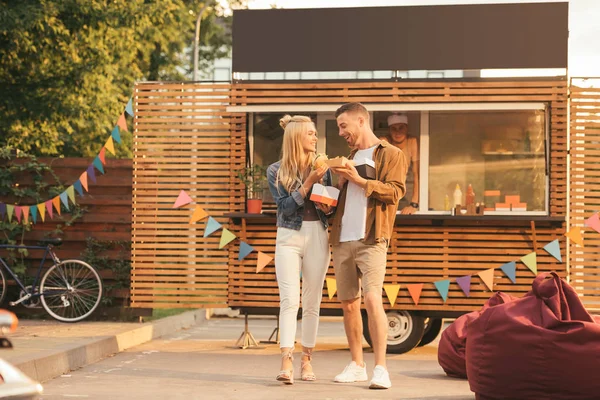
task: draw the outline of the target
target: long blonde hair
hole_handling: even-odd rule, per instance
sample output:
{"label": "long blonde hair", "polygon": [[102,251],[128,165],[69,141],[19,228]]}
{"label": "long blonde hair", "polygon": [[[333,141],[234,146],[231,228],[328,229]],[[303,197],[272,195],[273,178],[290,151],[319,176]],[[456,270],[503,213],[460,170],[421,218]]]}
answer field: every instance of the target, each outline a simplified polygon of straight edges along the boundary
{"label": "long blonde hair", "polygon": [[285,190],[290,193],[298,186],[302,184],[302,174],[311,164],[315,154],[313,152],[306,154],[301,144],[302,137],[310,128],[315,129],[314,124],[310,118],[306,116],[295,116],[285,115],[280,121],[280,125],[284,130],[282,149],[281,164],[277,174],[277,183],[281,183]]}

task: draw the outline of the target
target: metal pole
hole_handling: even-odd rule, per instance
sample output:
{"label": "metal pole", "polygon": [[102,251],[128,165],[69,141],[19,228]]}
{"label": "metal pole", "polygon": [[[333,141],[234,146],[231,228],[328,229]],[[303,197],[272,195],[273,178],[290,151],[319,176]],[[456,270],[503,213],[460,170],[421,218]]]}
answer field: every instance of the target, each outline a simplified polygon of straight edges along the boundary
{"label": "metal pole", "polygon": [[193,64],[193,81],[198,81],[197,73],[198,75],[198,69],[199,47],[199,43],[201,23],[202,16],[207,7],[205,4],[198,14],[196,22],[195,33],[194,45]]}

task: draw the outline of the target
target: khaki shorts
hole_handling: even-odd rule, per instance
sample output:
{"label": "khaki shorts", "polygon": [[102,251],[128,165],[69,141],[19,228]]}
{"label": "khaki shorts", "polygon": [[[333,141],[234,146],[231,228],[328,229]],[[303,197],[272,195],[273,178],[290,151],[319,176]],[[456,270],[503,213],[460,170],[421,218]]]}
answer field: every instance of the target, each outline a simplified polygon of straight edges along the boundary
{"label": "khaki shorts", "polygon": [[338,245],[333,246],[333,262],[337,286],[337,291],[338,299],[343,300],[349,300],[360,298],[361,294],[361,280],[363,293],[374,292],[381,294],[386,272],[387,242],[382,242],[372,245],[367,245],[360,241],[351,241],[349,242],[342,242]]}

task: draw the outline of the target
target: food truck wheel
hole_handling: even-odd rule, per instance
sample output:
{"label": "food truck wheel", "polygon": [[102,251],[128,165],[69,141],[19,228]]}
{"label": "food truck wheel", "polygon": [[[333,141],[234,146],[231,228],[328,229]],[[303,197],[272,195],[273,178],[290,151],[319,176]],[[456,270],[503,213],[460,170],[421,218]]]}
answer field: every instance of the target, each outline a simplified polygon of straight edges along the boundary
{"label": "food truck wheel", "polygon": [[[387,349],[388,353],[401,354],[409,351],[416,347],[423,336],[424,330],[424,318],[410,313],[411,312],[400,310],[389,310],[386,312],[388,323],[388,328]],[[372,346],[372,343],[368,327],[368,316],[365,310],[362,314],[363,322],[363,334],[367,342]]]}
{"label": "food truck wheel", "polygon": [[443,321],[441,318],[425,318],[425,324],[424,333],[422,338],[418,345],[418,347],[424,346],[434,341],[440,333],[442,329]]}

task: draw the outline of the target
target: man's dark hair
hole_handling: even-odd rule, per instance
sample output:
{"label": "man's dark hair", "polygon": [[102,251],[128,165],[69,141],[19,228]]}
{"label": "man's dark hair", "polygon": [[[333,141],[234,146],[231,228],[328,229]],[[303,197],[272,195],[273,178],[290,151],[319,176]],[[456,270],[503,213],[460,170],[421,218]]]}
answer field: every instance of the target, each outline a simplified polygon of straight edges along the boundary
{"label": "man's dark hair", "polygon": [[335,115],[336,118],[342,114],[347,112],[348,113],[359,113],[363,115],[366,119],[369,119],[369,114],[366,108],[361,103],[355,102],[350,102],[352,103],[347,103],[343,105],[336,110]]}

